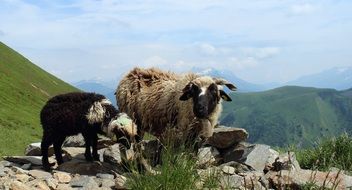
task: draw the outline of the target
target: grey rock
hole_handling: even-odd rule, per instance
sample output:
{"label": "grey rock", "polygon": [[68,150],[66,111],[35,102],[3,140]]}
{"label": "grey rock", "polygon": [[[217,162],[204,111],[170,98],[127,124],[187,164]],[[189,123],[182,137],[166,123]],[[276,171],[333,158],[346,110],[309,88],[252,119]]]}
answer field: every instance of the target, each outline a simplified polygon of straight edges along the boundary
{"label": "grey rock", "polygon": [[70,182],[72,178],[70,174],[65,172],[58,171],[53,174],[54,180],[55,178],[58,182],[59,183],[68,183]]}
{"label": "grey rock", "polygon": [[98,178],[105,179],[114,179],[114,175],[110,174],[107,174],[99,173],[95,176]]}
{"label": "grey rock", "polygon": [[91,175],[95,176],[98,173],[110,173],[113,169],[113,171],[118,170],[117,166],[102,162],[94,161],[96,162],[87,162],[84,160],[72,160],[68,162],[65,162],[62,164],[58,166],[57,170],[59,170],[65,172],[74,174],[87,175]]}
{"label": "grey rock", "polygon": [[11,167],[11,170],[17,174],[29,174],[29,171],[27,170],[23,170],[23,169],[16,166],[12,166],[14,167]]}
{"label": "grey rock", "polygon": [[250,166],[256,170],[257,171],[263,171],[266,165],[268,159],[271,154],[269,150],[271,146],[258,144],[253,145],[246,143],[241,143],[232,149],[227,150],[224,155],[224,162],[236,161]]}
{"label": "grey rock", "polygon": [[299,170],[301,169],[299,164],[297,160],[294,152],[285,152],[287,153],[280,154],[274,162],[269,165],[270,167],[271,165],[271,170],[275,171],[286,170]]}
{"label": "grey rock", "polygon": [[111,189],[115,187],[115,180],[113,179],[108,179],[96,178],[95,180],[99,187],[104,188],[106,188]]}
{"label": "grey rock", "polygon": [[108,162],[107,163],[120,165],[122,162],[121,154],[120,149],[121,148],[119,144],[115,144],[106,148],[103,155],[104,159],[104,162]]}
{"label": "grey rock", "polygon": [[26,164],[31,163],[32,165],[41,166],[42,164],[41,157],[39,156],[7,156],[3,157],[4,159],[5,160],[19,164]]}
{"label": "grey rock", "polygon": [[245,164],[234,161],[230,161],[230,162],[225,163],[219,166],[219,168],[221,168],[225,166],[230,166],[234,168],[235,168],[235,172],[236,174],[250,172],[250,171],[254,171],[254,169],[252,167]]}
{"label": "grey rock", "polygon": [[215,128],[212,136],[208,139],[206,143],[217,148],[222,148],[220,149],[228,148],[231,146],[243,141],[244,141],[248,138],[248,134],[246,130],[241,128],[235,128],[229,127],[222,126]]}
{"label": "grey rock", "polygon": [[31,190],[34,189],[25,184],[21,182],[17,181],[14,181],[10,183],[10,189],[13,190]]}
{"label": "grey rock", "polygon": [[87,190],[91,190],[98,189],[99,187],[98,185],[92,177],[84,176],[82,176],[76,179],[74,179],[70,182],[70,186],[74,188],[82,188]]}
{"label": "grey rock", "polygon": [[77,135],[68,137],[67,137],[63,144],[63,147],[85,147],[85,142],[83,136],[80,134]]}
{"label": "grey rock", "polygon": [[219,158],[220,154],[218,150],[214,147],[203,147],[198,150],[197,158],[197,165],[199,165],[201,167],[207,166],[214,165],[216,164]]}
{"label": "grey rock", "polygon": [[243,185],[243,177],[236,175],[224,175],[220,176],[220,182],[222,189],[240,189]]}
{"label": "grey rock", "polygon": [[33,164],[30,163],[22,165],[22,167],[21,168],[25,170],[30,170],[32,165]]}
{"label": "grey rock", "polygon": [[52,177],[51,173],[45,171],[39,170],[30,170],[29,173],[29,175],[35,177],[33,178],[42,179],[52,178]]}
{"label": "grey rock", "polygon": [[[25,155],[28,156],[41,156],[41,143],[39,142],[35,143],[32,143],[27,146],[25,150]],[[55,153],[54,152],[53,146],[50,146],[48,151],[48,155],[51,156]]]}
{"label": "grey rock", "polygon": [[230,174],[231,175],[235,174],[235,170],[236,171],[234,167],[230,166],[226,166],[226,165],[222,167],[222,171],[226,174]]}
{"label": "grey rock", "polygon": [[64,153],[68,158],[70,160],[74,158],[76,159],[85,160],[85,155],[84,157],[85,149],[86,148],[76,147],[65,147],[62,149]]}
{"label": "grey rock", "polygon": [[127,179],[126,177],[122,175],[118,175],[115,179],[115,188],[118,189],[126,189],[126,183]]}
{"label": "grey rock", "polygon": [[8,161],[3,161],[5,160],[1,161],[0,162],[0,166],[7,167],[13,166],[12,165],[12,163]]}

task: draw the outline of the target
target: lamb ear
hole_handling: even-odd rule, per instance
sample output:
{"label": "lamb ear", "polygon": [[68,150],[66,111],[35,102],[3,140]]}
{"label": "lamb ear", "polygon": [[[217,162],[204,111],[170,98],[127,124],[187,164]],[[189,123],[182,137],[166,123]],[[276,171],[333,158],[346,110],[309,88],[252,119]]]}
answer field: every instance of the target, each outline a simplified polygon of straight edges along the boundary
{"label": "lamb ear", "polygon": [[237,89],[237,87],[231,83],[226,80],[222,78],[213,78],[216,84],[219,85],[224,85],[228,88],[233,91],[236,91]]}
{"label": "lamb ear", "polygon": [[179,100],[184,101],[185,101],[191,98],[192,96],[192,89],[193,83],[191,82],[187,84],[182,91],[184,93],[180,96]]}
{"label": "lamb ear", "polygon": [[230,96],[226,94],[225,91],[221,90],[219,90],[220,94],[220,96],[223,100],[227,101],[231,101],[233,100],[229,97]]}

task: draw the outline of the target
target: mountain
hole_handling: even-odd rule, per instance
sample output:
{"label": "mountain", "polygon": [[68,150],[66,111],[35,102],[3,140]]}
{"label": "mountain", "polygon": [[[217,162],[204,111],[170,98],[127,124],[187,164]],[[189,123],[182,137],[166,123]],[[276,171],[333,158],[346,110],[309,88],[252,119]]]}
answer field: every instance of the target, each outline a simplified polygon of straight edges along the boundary
{"label": "mountain", "polygon": [[237,77],[234,73],[229,70],[219,70],[212,68],[206,68],[192,67],[191,71],[201,75],[208,75],[216,77],[220,77],[225,79],[235,84],[239,92],[254,92],[266,90],[279,86],[276,84],[270,84],[260,85],[251,83],[241,79]]}
{"label": "mountain", "polygon": [[[94,92],[102,94],[108,98],[113,104],[114,105],[116,105],[116,99],[114,93],[115,93],[115,89],[111,87],[113,85],[109,85],[113,82],[106,82],[94,80],[83,80],[85,81],[80,81],[72,84],[77,88],[87,92]],[[117,87],[117,82],[115,84]]]}
{"label": "mountain", "polygon": [[42,135],[42,130],[40,125],[39,114],[42,107],[49,98],[60,93],[75,91],[79,90],[48,73],[32,63],[27,59],[1,42],[0,43],[0,130],[0,156],[5,155],[23,154],[24,149],[27,144],[31,142],[39,142]]}
{"label": "mountain", "polygon": [[330,89],[323,89],[292,86],[286,86],[263,92],[243,93],[231,93],[232,102],[227,102],[223,103],[224,108],[221,120],[221,124],[235,127],[241,127],[247,129],[250,135],[249,142],[263,143],[275,146],[283,147],[293,144],[304,147],[313,145],[319,138],[338,135],[346,131],[352,135],[352,89],[341,91]]}
{"label": "mountain", "polygon": [[297,79],[293,81],[287,83],[287,85],[294,85],[310,87],[323,88],[333,88],[339,90],[347,89],[352,87],[352,67],[337,67],[330,69],[316,74],[304,76]]}

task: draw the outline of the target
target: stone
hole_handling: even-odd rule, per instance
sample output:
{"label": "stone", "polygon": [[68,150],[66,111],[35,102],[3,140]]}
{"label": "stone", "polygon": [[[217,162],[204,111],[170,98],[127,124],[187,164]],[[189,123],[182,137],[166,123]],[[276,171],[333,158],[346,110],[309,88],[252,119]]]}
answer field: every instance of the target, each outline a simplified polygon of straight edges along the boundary
{"label": "stone", "polygon": [[74,174],[87,175],[91,175],[95,176],[98,173],[109,173],[117,167],[117,166],[112,165],[107,163],[95,161],[96,162],[88,162],[81,160],[72,160],[68,162],[65,162],[62,164],[58,166],[57,170],[59,170],[65,172]]}
{"label": "stone", "polygon": [[73,190],[73,188],[68,184],[58,184],[58,187],[57,185],[56,190]]}
{"label": "stone", "polygon": [[286,170],[299,170],[301,169],[297,160],[294,152],[285,152],[287,153],[280,154],[275,161],[268,165],[271,166],[271,170],[275,171]]}
{"label": "stone", "polygon": [[222,171],[226,174],[230,174],[231,175],[235,174],[235,168],[230,166],[226,166],[226,165],[222,167]]}
{"label": "stone", "polygon": [[110,174],[107,174],[99,173],[95,176],[98,178],[105,179],[114,179],[114,175]]}
{"label": "stone", "polygon": [[3,161],[5,160],[1,161],[0,162],[0,166],[6,167],[10,167],[12,165],[11,162],[7,161]]}
{"label": "stone", "polygon": [[85,160],[85,155],[84,157],[85,149],[86,148],[76,147],[63,147],[63,149],[62,149],[64,154],[68,157],[68,160],[70,160],[74,158],[75,159]]}
{"label": "stone", "polygon": [[68,183],[70,182],[72,178],[68,173],[64,172],[56,172],[53,174],[54,180],[55,178],[58,182],[59,183]]}
{"label": "stone", "polygon": [[4,160],[5,160],[19,164],[26,164],[31,163],[33,165],[40,166],[42,165],[41,156],[6,156],[2,158],[4,158]]}
{"label": "stone", "polygon": [[26,170],[24,170],[21,168],[14,166],[11,168],[12,170],[13,171],[17,174],[27,174],[30,172]]}
{"label": "stone", "polygon": [[215,147],[203,147],[198,150],[197,158],[197,165],[202,166],[200,167],[204,166],[203,167],[216,164],[219,158],[220,153],[219,152]]}
{"label": "stone", "polygon": [[56,189],[56,188],[58,184],[58,180],[57,180],[53,178],[46,178],[45,181],[47,185],[50,189]]}
{"label": "stone", "polygon": [[12,190],[32,190],[34,189],[21,182],[17,181],[13,181],[12,183],[11,181],[10,188]]}
{"label": "stone", "polygon": [[[25,150],[25,155],[28,156],[41,156],[41,143],[39,142],[35,143],[32,143],[27,146]],[[51,156],[55,153],[54,152],[53,146],[50,146],[48,150],[48,155]]]}
{"label": "stone", "polygon": [[82,188],[87,190],[91,190],[98,189],[99,187],[98,185],[92,177],[85,176],[83,175],[76,179],[74,179],[70,182],[70,186],[74,188]]}
{"label": "stone", "polygon": [[122,164],[121,152],[120,151],[121,145],[117,144],[115,144],[106,148],[103,154],[104,162],[110,163],[111,164],[118,165]]}
{"label": "stone", "polygon": [[247,143],[240,143],[235,147],[226,151],[223,157],[225,163],[227,162],[234,161],[242,163],[247,165],[250,166],[257,171],[263,171],[266,165],[268,159],[271,154],[269,150],[271,146],[259,144],[252,145]]}
{"label": "stone", "polygon": [[249,172],[254,170],[253,168],[249,166],[238,162],[232,161],[225,163],[219,166],[219,168],[221,168],[225,166],[229,166],[234,168],[236,174]]}
{"label": "stone", "polygon": [[126,189],[126,183],[127,179],[126,177],[122,175],[118,175],[115,179],[115,188],[118,189]]}
{"label": "stone", "polygon": [[35,188],[39,190],[50,190],[50,189],[47,184],[43,181],[38,181],[40,182],[36,183]]}
{"label": "stone", "polygon": [[206,143],[209,144],[214,147],[222,149],[228,148],[240,142],[244,141],[248,138],[248,134],[246,130],[241,128],[236,128],[230,127],[220,126],[216,128],[215,128],[213,132],[213,135],[208,139]]}
{"label": "stone", "polygon": [[292,188],[290,189],[298,188],[308,183],[312,183],[319,188],[336,189],[346,189],[351,186],[351,177],[347,176],[340,172],[324,172],[318,171],[306,170],[300,169],[302,170],[292,170],[294,171],[287,170],[283,170],[278,172],[274,171],[269,171],[265,176],[269,181],[272,186],[271,188]]}
{"label": "stone", "polygon": [[243,185],[243,177],[236,175],[223,175],[219,177],[221,188],[219,189],[240,189]]}
{"label": "stone", "polygon": [[85,147],[85,142],[83,137],[82,134],[77,134],[79,135],[70,136],[66,138],[63,144],[63,147]]}
{"label": "stone", "polygon": [[115,187],[115,180],[113,179],[108,179],[96,178],[98,179],[94,179],[96,180],[97,184],[99,184],[100,187],[105,188],[111,189]]}
{"label": "stone", "polygon": [[39,170],[30,170],[29,173],[30,176],[32,176],[37,179],[45,179],[50,178],[52,177],[51,173],[45,171]]}
{"label": "stone", "polygon": [[25,170],[30,170],[32,165],[33,164],[29,163],[27,164],[23,164],[21,168]]}
{"label": "stone", "polygon": [[23,183],[29,182],[28,181],[32,178],[26,174],[16,174],[15,176],[17,180]]}

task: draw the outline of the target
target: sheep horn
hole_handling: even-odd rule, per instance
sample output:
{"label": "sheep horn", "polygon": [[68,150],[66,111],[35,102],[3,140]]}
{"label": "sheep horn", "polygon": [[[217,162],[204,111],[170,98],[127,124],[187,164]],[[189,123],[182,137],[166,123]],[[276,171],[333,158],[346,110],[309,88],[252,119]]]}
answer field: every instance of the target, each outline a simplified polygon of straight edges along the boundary
{"label": "sheep horn", "polygon": [[219,85],[224,85],[228,88],[233,91],[236,91],[237,89],[237,87],[233,85],[233,84],[222,78],[212,78],[214,79],[216,84]]}

